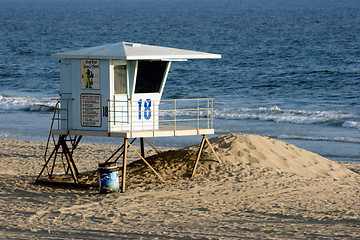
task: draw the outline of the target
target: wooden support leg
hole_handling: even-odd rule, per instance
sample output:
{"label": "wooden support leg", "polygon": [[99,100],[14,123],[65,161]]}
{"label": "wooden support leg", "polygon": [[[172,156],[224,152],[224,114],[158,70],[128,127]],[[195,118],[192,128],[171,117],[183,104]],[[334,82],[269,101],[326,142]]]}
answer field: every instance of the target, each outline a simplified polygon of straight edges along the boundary
{"label": "wooden support leg", "polygon": [[[106,163],[110,161],[124,146],[123,144],[122,146],[115,151],[105,162]],[[122,155],[121,153],[120,156]]]}
{"label": "wooden support leg", "polygon": [[[56,163],[57,156],[58,152],[58,148],[55,152],[54,158],[53,160],[53,164],[51,170],[49,174],[49,178],[52,178],[52,174],[53,175]],[[64,166],[64,170],[66,173],[66,168],[64,164],[63,168]]]}
{"label": "wooden support leg", "polygon": [[141,136],[140,141],[140,152],[142,157],[145,158],[144,144],[144,140]]}
{"label": "wooden support leg", "polygon": [[[115,159],[116,160],[112,162],[116,162],[121,158],[119,157],[123,156],[124,152],[124,149],[121,154]],[[130,144],[132,144],[136,139],[135,137],[131,142]],[[127,147],[128,149],[129,147],[129,143]],[[105,162],[107,162],[111,159],[109,159]],[[124,145],[121,146],[124,147]]]}
{"label": "wooden support leg", "polygon": [[66,143],[65,138],[67,136],[61,136],[59,139],[61,145],[63,149],[63,154],[64,154],[67,161],[73,178],[75,183],[78,183],[78,181],[77,177],[79,174],[74,161],[72,158],[71,152],[70,151]]}
{"label": "wooden support leg", "polygon": [[221,161],[215,151],[213,147],[205,135],[204,136],[204,137],[206,141],[208,144],[208,145],[215,156],[218,162],[221,163]]}
{"label": "wooden support leg", "polygon": [[199,148],[193,170],[191,177],[192,178],[196,177],[195,176],[196,169],[202,152],[204,148],[206,142],[211,150],[215,156],[218,162],[221,163],[221,161],[217,155],[214,149],[209,141],[206,136],[207,135],[203,135],[202,141]]}
{"label": "wooden support leg", "polygon": [[126,188],[125,186],[126,182],[126,165],[127,155],[127,151],[129,143],[127,138],[124,138],[124,147],[123,162],[122,177],[122,181],[121,192],[124,193]]}
{"label": "wooden support leg", "polygon": [[142,138],[145,139],[146,142],[159,154],[159,151],[149,142],[146,138]]}
{"label": "wooden support leg", "polygon": [[161,181],[165,183],[165,180],[158,174],[160,173],[157,173],[155,169],[143,158],[135,148],[136,147],[133,147],[130,143],[130,146],[136,153],[146,164],[159,178]]}
{"label": "wooden support leg", "polygon": [[205,142],[205,138],[206,138],[204,134],[198,151],[196,160],[194,166],[191,177],[192,179],[193,177],[194,179],[196,170],[201,154],[204,147]]}
{"label": "wooden support leg", "polygon": [[75,136],[75,142],[76,143],[72,144],[72,148],[71,155],[72,155],[74,150],[76,149],[82,138],[81,134],[80,136]]}
{"label": "wooden support leg", "polygon": [[38,182],[42,174],[49,163],[51,159],[55,152],[57,152],[60,146],[60,142],[58,142],[55,146],[55,147],[45,163],[41,171],[36,180],[36,182]]}
{"label": "wooden support leg", "polygon": [[[74,161],[72,157],[73,153],[73,152],[79,143],[82,137],[81,135],[79,138],[76,135],[74,141],[75,142],[71,141],[72,148],[70,152],[70,150],[67,145],[66,140],[67,137],[69,136],[71,140],[71,136],[69,135],[65,136],[64,134],[63,143],[64,141],[63,150],[65,147],[68,151],[69,155],[69,159],[71,162],[75,171],[76,175],[79,175],[79,173]],[[65,174],[68,174],[68,172],[70,168],[70,164],[69,163],[67,170],[66,169]]]}

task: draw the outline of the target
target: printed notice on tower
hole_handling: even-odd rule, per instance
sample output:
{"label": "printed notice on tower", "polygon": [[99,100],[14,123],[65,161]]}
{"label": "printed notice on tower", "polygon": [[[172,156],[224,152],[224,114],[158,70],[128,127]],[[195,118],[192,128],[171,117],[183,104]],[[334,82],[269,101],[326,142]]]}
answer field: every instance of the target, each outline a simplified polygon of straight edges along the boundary
{"label": "printed notice on tower", "polygon": [[81,125],[84,127],[101,127],[101,121],[102,123],[101,114],[101,95],[99,94],[81,94]]}
{"label": "printed notice on tower", "polygon": [[81,62],[81,87],[82,89],[91,90],[91,89],[95,90],[99,90],[100,88],[100,60],[90,59],[82,59]]}

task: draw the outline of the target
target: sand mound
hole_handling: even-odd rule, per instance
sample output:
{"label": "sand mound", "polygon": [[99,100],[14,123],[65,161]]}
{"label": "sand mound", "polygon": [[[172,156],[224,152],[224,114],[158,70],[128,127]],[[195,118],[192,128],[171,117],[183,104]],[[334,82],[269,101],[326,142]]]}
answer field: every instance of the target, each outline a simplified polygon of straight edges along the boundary
{"label": "sand mound", "polygon": [[[288,143],[267,137],[263,137],[255,135],[241,135],[231,134],[220,136],[210,139],[210,141],[222,162],[218,164],[216,159],[208,148],[202,156],[201,163],[197,172],[199,174],[215,170],[225,170],[235,172],[258,173],[262,171],[271,172],[275,174],[283,173],[292,174],[308,178],[320,178],[329,177],[339,180],[353,176],[357,174],[335,162],[329,160],[319,155],[305,150]],[[189,176],[193,167],[199,145],[195,145],[179,150],[167,152],[148,158],[149,163],[163,176],[169,176],[174,178],[179,177]],[[151,174],[141,161],[137,161],[132,164],[131,169],[132,174],[138,175]]]}
{"label": "sand mound", "polygon": [[354,173],[346,168],[335,162],[327,159],[319,155],[297,147],[288,143],[267,137],[263,137],[256,135],[238,135],[233,134],[229,135],[224,135],[211,139],[210,141],[224,163],[228,165],[232,165],[234,168],[241,167],[245,165],[257,168],[268,168],[280,172],[292,173],[300,176],[312,178],[325,177],[329,176],[336,179],[346,178],[352,176]]}

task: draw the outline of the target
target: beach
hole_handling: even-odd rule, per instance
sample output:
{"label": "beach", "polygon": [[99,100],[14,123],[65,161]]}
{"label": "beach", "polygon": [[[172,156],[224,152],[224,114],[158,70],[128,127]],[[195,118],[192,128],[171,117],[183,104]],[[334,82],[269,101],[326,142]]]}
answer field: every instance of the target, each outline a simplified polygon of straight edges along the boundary
{"label": "beach", "polygon": [[[100,194],[97,187],[81,188],[65,185],[52,186],[34,183],[44,163],[43,155],[46,144],[41,142],[1,139],[0,160],[1,164],[0,175],[0,238],[7,239],[111,239],[299,239],[309,238],[324,239],[360,239],[360,206],[359,202],[360,184],[360,164],[335,162],[285,142],[255,135],[228,134],[209,139],[221,161],[219,164],[208,147],[201,158],[194,178],[189,178],[196,156],[198,146],[192,146],[182,149],[162,149],[159,155],[151,148],[146,148],[147,160],[165,180],[165,184],[145,165],[133,151],[129,151],[129,163],[127,167],[127,188],[125,193]],[[107,159],[118,147],[109,145],[80,144],[73,155],[80,172],[88,172],[96,170],[99,163]]]}
{"label": "beach", "polygon": [[[275,0],[269,1],[232,1],[226,0],[156,1],[66,1],[4,0],[0,7],[0,239],[308,239],[360,239],[360,72],[359,68],[360,42],[360,0],[337,1],[318,0],[292,1]],[[39,182],[35,182],[45,163],[44,154],[50,127],[65,129],[62,111],[59,125],[52,122],[57,99],[70,96],[61,107],[69,120],[68,125],[82,125],[84,110],[71,104],[101,92],[102,100],[93,108],[97,120],[85,131],[100,131],[99,125],[110,127],[110,122],[120,120],[117,115],[110,121],[109,102],[117,99],[109,93],[118,92],[112,64],[120,64],[120,69],[126,69],[126,90],[121,98],[138,101],[140,118],[145,121],[155,107],[152,88],[149,96],[137,95],[136,84],[138,64],[134,58],[115,58],[115,51],[108,51],[110,60],[94,56],[94,63],[100,60],[99,78],[93,89],[81,89],[81,61],[51,57],[56,53],[125,42],[134,42],[134,46],[149,45],[220,54],[222,59],[183,60],[157,56],[154,63],[172,61],[170,69],[163,77],[167,79],[161,87],[161,99],[170,102],[185,99],[214,98],[210,127],[216,134],[208,137],[220,160],[216,158],[207,145],[195,172],[195,178],[191,177],[201,136],[157,137],[148,140],[160,149],[160,154],[150,147],[145,148],[146,159],[165,183],[129,148],[125,193],[99,194],[98,165],[110,157],[124,140],[120,138],[84,136],[73,156],[80,173],[79,179],[89,178],[88,183],[75,185],[70,175],[64,176],[64,166],[55,166],[54,179],[48,179],[49,169],[45,168]],[[187,113],[175,104],[174,116],[179,120],[205,117],[204,110]],[[117,167],[123,168],[121,157]],[[64,74],[71,64],[71,73]],[[65,159],[57,158],[57,164]]]}

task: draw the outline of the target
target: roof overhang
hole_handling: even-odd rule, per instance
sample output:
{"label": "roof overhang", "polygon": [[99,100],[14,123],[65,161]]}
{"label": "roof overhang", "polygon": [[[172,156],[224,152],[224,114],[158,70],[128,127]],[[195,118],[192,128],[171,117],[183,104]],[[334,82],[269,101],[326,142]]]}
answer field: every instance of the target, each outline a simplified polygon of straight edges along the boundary
{"label": "roof overhang", "polygon": [[93,47],[85,48],[77,50],[68,51],[52,54],[51,56],[56,58],[63,59],[103,59],[126,60],[141,60],[174,61],[185,61],[188,59],[220,59],[222,55],[217,54],[195,51],[186,50],[174,48],[155,46],[143,44],[135,43],[124,42],[116,43]]}

